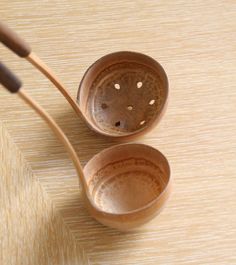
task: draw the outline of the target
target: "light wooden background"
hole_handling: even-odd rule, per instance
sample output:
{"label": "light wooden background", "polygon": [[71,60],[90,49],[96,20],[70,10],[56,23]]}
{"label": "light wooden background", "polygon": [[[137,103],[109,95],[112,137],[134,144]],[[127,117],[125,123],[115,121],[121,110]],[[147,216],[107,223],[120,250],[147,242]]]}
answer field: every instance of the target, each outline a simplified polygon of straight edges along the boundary
{"label": "light wooden background", "polygon": [[[25,105],[14,95],[10,95],[1,88],[0,93],[0,241],[1,246],[0,265],[53,264],[57,265],[78,264],[106,265],[161,264],[169,265],[184,264],[209,264],[236,265],[236,1],[170,1],[133,1],[41,0],[0,0],[0,18],[18,31],[32,46],[34,51],[40,55],[55,71],[61,78],[74,96],[83,74],[89,65],[101,56],[119,50],[132,50],[145,53],[157,59],[164,66],[170,81],[170,100],[167,112],[160,124],[156,129],[138,141],[154,146],[163,152],[170,161],[174,183],[174,192],[165,210],[154,220],[139,231],[126,234],[104,227],[91,218],[84,207],[76,174],[74,169],[65,152],[44,123]],[[26,90],[49,111],[67,134],[84,163],[101,150],[115,143],[94,134],[78,119],[66,102],[47,80],[27,63],[0,46],[0,58],[23,79]]]}

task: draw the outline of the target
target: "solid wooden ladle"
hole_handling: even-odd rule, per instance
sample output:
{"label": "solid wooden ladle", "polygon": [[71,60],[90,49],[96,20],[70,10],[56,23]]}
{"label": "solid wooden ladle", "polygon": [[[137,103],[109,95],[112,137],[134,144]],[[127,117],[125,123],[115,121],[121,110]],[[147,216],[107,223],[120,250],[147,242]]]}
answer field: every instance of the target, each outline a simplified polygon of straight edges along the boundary
{"label": "solid wooden ladle", "polygon": [[165,71],[159,63],[150,57],[140,53],[126,51],[109,54],[101,58],[91,65],[84,75],[78,90],[77,102],[72,98],[68,91],[62,83],[49,67],[42,62],[36,54],[32,52],[30,46],[4,24],[0,22],[0,41],[19,56],[25,58],[40,71],[54,84],[67,100],[77,114],[81,116],[88,126],[96,132],[100,134],[118,139],[122,139],[133,138],[141,135],[152,129],[158,122],[164,113],[168,96],[168,80]]}
{"label": "solid wooden ladle", "polygon": [[21,88],[21,83],[0,61],[0,83],[13,93],[18,92],[18,95],[43,118],[66,149],[73,161],[83,188],[84,196],[90,214],[97,220],[105,225],[121,230],[127,230],[135,228],[147,222],[159,213],[166,202],[171,192],[170,169],[168,162],[164,155],[157,150],[149,146],[141,144],[124,144],[115,146],[104,150],[93,157],[86,165],[83,170],[79,159],[74,149],[69,141],[60,128],[45,110],[41,107]]}

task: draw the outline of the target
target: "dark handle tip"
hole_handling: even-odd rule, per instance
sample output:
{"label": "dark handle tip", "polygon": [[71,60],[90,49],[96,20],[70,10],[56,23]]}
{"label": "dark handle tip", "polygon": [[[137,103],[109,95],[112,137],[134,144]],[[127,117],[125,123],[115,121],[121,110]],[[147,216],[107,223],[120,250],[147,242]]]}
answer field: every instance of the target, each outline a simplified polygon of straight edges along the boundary
{"label": "dark handle tip", "polygon": [[0,41],[7,47],[19,56],[22,57],[26,57],[31,53],[31,49],[29,45],[22,39],[12,30],[6,25],[2,22],[0,22]]}
{"label": "dark handle tip", "polygon": [[0,61],[0,83],[7,89],[12,93],[17,93],[21,87],[22,86],[22,82]]}

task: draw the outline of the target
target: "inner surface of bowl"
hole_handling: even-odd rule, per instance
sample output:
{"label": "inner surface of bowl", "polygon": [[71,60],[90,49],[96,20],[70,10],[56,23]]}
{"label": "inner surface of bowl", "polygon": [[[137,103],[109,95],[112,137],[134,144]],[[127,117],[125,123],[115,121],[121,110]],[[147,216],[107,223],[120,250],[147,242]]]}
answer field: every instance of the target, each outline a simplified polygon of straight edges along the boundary
{"label": "inner surface of bowl", "polygon": [[103,210],[107,212],[118,213],[122,213],[132,211],[144,206],[159,196],[164,185],[161,178],[162,173],[159,168],[147,160],[142,158],[138,159],[131,158],[129,159],[117,161],[111,164],[107,165],[96,173],[90,183],[90,187],[95,203]]}
{"label": "inner surface of bowl", "polygon": [[139,131],[149,126],[158,118],[162,111],[167,98],[168,90],[168,85],[167,78],[163,69],[158,63],[148,56],[139,53],[129,52],[117,52],[103,57],[92,65],[85,74],[80,86],[78,97],[79,103],[81,107],[91,122],[102,131],[115,135],[124,135]]}
{"label": "inner surface of bowl", "polygon": [[162,156],[160,152],[148,146],[137,144],[126,144],[107,149],[96,156],[86,165],[85,170],[90,192],[96,205],[101,209],[106,212],[117,214],[125,213],[136,210],[145,206],[158,198],[161,193],[165,188],[169,180],[168,165],[167,161]]}

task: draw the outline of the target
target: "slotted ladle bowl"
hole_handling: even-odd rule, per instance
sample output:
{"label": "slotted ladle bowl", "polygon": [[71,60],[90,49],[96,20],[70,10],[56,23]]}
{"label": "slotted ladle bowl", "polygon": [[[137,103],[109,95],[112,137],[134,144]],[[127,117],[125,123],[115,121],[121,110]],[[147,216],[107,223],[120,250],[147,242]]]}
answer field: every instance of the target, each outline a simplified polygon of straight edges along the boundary
{"label": "slotted ladle bowl", "polygon": [[86,72],[81,82],[78,93],[77,99],[81,109],[88,119],[107,136],[121,137],[134,136],[142,134],[153,128],[158,123],[164,112],[168,95],[168,83],[166,75],[161,65],[151,58],[143,54],[134,52],[123,51],[106,55],[94,63]]}

